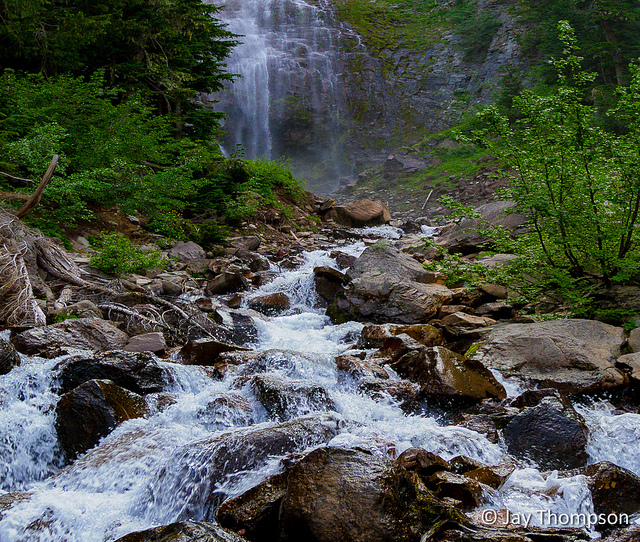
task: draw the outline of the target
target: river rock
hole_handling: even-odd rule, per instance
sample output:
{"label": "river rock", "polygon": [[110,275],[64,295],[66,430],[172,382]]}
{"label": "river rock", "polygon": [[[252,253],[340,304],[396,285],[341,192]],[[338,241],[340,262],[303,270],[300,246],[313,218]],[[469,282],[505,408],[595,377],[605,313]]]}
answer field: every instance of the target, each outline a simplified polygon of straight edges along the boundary
{"label": "river rock", "polygon": [[188,262],[192,260],[198,260],[205,259],[206,254],[203,248],[199,245],[191,241],[186,242],[178,241],[168,252],[168,257],[176,259],[181,262]]}
{"label": "river rock", "polygon": [[228,352],[234,352],[238,351],[245,352],[249,352],[253,349],[239,345],[205,338],[190,341],[180,349],[180,354],[183,364],[188,365],[214,366],[219,360],[220,353]]}
{"label": "river rock", "polygon": [[457,424],[458,425],[479,433],[485,435],[488,441],[496,444],[499,443],[499,435],[493,418],[487,414],[480,414],[476,415],[470,415]]}
{"label": "river rock", "polygon": [[212,279],[207,284],[206,289],[209,295],[220,295],[249,289],[249,283],[242,273],[233,273],[224,271]]}
{"label": "river rock", "polygon": [[528,324],[511,324],[492,329],[482,340],[473,357],[488,366],[528,381],[540,387],[552,387],[566,394],[588,392],[620,386],[626,383],[625,375],[613,365],[626,338],[622,329],[595,320],[558,320]]}
{"label": "river rock", "polygon": [[358,386],[357,390],[375,399],[391,399],[400,403],[403,410],[410,410],[414,408],[418,402],[420,394],[420,388],[415,384],[407,380],[396,380],[372,378],[363,378]]}
{"label": "river rock", "polygon": [[438,346],[443,344],[444,340],[441,331],[433,326],[426,324],[403,325],[385,324],[380,325],[372,324],[364,325],[357,345],[362,348],[380,348],[386,340],[392,337],[404,334],[423,345],[428,346]]}
{"label": "river rock", "polygon": [[[635,473],[609,462],[605,461],[589,465],[579,471],[587,476],[587,483],[591,491],[594,507],[594,513],[599,514],[626,514],[630,516],[640,511],[640,478]],[[612,527],[621,527],[617,525]]]}
{"label": "river rock", "polygon": [[0,375],[6,374],[14,367],[20,365],[20,359],[15,347],[12,343],[3,339],[0,339]]}
{"label": "river rock", "polygon": [[448,471],[452,468],[449,463],[441,457],[422,448],[409,448],[400,455],[397,460],[400,465],[408,470],[414,471],[421,476],[428,478],[436,472],[441,471]]}
{"label": "river rock", "polygon": [[384,224],[391,220],[391,215],[386,205],[380,201],[363,200],[359,200],[351,203],[330,208],[326,215],[327,217],[332,219],[338,224],[350,227],[360,227]]}
{"label": "river rock", "polygon": [[619,357],[616,363],[616,368],[617,368],[627,374],[631,382],[635,384],[640,383],[640,352],[634,352],[632,353],[623,355]]}
{"label": "river rock", "polygon": [[286,493],[277,492],[271,497],[280,498],[279,513],[275,522],[271,522],[271,531],[267,523],[260,532],[255,534],[257,541],[284,539],[289,540],[313,540],[319,542],[332,542],[339,540],[358,542],[388,542],[406,539],[410,528],[409,511],[416,501],[416,490],[410,474],[396,464],[362,451],[333,448],[321,448],[310,453],[301,461],[288,470],[286,476]]}
{"label": "river rock", "polygon": [[466,477],[473,479],[496,490],[500,488],[515,469],[515,464],[505,463],[504,464],[485,466],[474,469],[465,473]]}
{"label": "river rock", "polygon": [[8,511],[14,506],[22,502],[26,502],[30,501],[32,497],[32,493],[28,492],[11,492],[0,495],[0,520],[2,520],[4,516],[4,512]]}
{"label": "river rock", "polygon": [[77,319],[69,319],[59,323],[23,331],[12,338],[13,343],[19,352],[29,355],[39,354],[53,356],[60,355],[61,350],[72,348],[85,350],[100,351],[111,349],[120,349],[124,347],[129,339],[128,335],[109,322],[98,318],[81,318]]}
{"label": "river rock", "polygon": [[629,336],[628,342],[629,348],[632,353],[640,353],[640,328],[636,328],[631,330]]}
{"label": "river rock", "polygon": [[478,401],[491,397],[501,400],[506,397],[506,392],[486,367],[478,362],[464,357],[443,347],[424,347],[418,350],[411,350],[392,363],[392,367],[399,374],[420,385],[423,396],[436,400],[449,399],[461,399],[467,401]]}
{"label": "river rock", "polygon": [[435,473],[427,480],[427,487],[435,492],[438,497],[442,499],[452,499],[457,502],[459,507],[465,509],[475,508],[485,503],[483,485],[476,480],[457,474],[443,470]]}
{"label": "river rock", "polygon": [[338,369],[347,373],[356,378],[369,377],[380,379],[390,378],[387,372],[375,358],[370,358],[360,359],[359,357],[343,354],[335,358],[336,365]]}
{"label": "river rock", "polygon": [[586,451],[587,441],[587,433],[584,423],[576,412],[568,412],[565,406],[556,397],[545,397],[537,406],[526,408],[507,424],[503,432],[504,437],[509,453],[519,458],[533,460],[543,469],[568,469],[575,468],[585,465],[588,458]]}
{"label": "river rock", "polygon": [[60,392],[64,394],[87,381],[95,379],[107,379],[113,381],[119,386],[141,395],[162,391],[171,378],[158,364],[159,359],[151,353],[140,353],[117,351],[111,351],[91,356],[77,355],[63,361],[53,368],[58,374],[58,379],[60,386]]}
{"label": "river rock", "polygon": [[640,526],[634,525],[629,527],[621,529],[608,536],[605,538],[601,539],[601,542],[638,542],[640,539]]}
{"label": "river rock", "polygon": [[131,337],[124,350],[128,352],[155,352],[153,353],[163,352],[166,348],[166,342],[163,333],[159,332],[153,332],[151,333],[147,333]]}
{"label": "river rock", "polygon": [[243,428],[187,444],[172,454],[149,485],[153,506],[158,506],[177,519],[214,520],[217,507],[226,497],[225,490],[218,485],[235,472],[257,469],[265,465],[269,457],[296,452],[301,452],[308,447],[326,443],[338,434],[342,422],[337,416],[327,413],[317,413],[272,426]]}
{"label": "river rock", "polygon": [[199,411],[197,415],[199,422],[209,430],[214,431],[223,430],[229,427],[239,427],[252,425],[254,423],[253,410],[247,398],[238,393],[228,392],[213,394],[204,408]]}
{"label": "river rock", "polygon": [[314,269],[314,281],[317,294],[328,303],[332,302],[338,293],[343,291],[343,287],[348,281],[346,275],[330,267],[324,266],[320,266],[315,268]]}
{"label": "river rock", "polygon": [[248,307],[261,313],[271,316],[277,315],[291,307],[290,301],[287,295],[281,292],[255,297],[249,300]]}
{"label": "river rock", "polygon": [[456,312],[448,315],[441,320],[441,325],[456,328],[480,328],[489,326],[497,322],[491,318],[487,317],[473,315],[462,312]]}
{"label": "river rock", "polygon": [[115,542],[247,542],[245,538],[214,524],[205,522],[184,521],[170,524],[166,526],[157,527],[143,531],[131,533],[120,538]]}
{"label": "river rock", "polygon": [[257,399],[266,410],[270,418],[278,421],[282,421],[315,411],[329,411],[336,410],[336,406],[323,386],[309,382],[298,380],[287,380],[271,375],[263,374],[254,376],[251,380],[251,385]]}
{"label": "river rock", "polygon": [[72,459],[94,446],[100,438],[106,436],[119,424],[126,420],[148,415],[149,411],[143,397],[118,386],[112,380],[90,380],[75,388],[61,397],[56,406],[56,429],[61,446],[68,459]]}
{"label": "river rock", "polygon": [[236,238],[230,241],[230,245],[235,248],[239,249],[243,251],[256,251],[260,247],[261,243],[260,237],[253,235],[247,236]]}
{"label": "river rock", "polygon": [[491,241],[476,231],[487,223],[489,227],[501,227],[513,232],[524,226],[528,219],[525,215],[511,212],[516,203],[508,201],[497,201],[483,205],[475,210],[482,216],[472,219],[463,219],[459,223],[446,226],[440,233],[437,243],[453,252],[469,253],[478,252],[480,248],[485,248],[491,245]]}

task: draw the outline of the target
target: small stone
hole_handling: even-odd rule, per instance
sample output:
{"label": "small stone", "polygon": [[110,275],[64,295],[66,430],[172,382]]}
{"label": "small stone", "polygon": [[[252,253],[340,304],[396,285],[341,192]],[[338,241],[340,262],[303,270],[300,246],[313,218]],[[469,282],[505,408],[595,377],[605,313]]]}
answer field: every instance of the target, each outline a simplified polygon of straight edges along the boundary
{"label": "small stone", "polygon": [[166,344],[164,336],[161,332],[154,332],[152,333],[148,333],[135,336],[130,339],[124,350],[128,352],[163,352],[166,348]]}

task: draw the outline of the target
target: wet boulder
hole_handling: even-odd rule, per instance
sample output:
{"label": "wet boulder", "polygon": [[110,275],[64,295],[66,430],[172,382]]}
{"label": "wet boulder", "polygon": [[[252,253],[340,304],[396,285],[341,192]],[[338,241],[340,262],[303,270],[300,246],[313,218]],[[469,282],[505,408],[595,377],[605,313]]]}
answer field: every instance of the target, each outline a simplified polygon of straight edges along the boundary
{"label": "wet boulder", "polygon": [[336,297],[338,293],[344,291],[344,286],[348,281],[347,277],[339,271],[327,266],[322,266],[314,268],[314,281],[317,294],[325,301],[328,303],[332,302]]}
{"label": "wet boulder", "polygon": [[266,410],[270,418],[279,421],[287,420],[297,416],[317,411],[331,411],[337,408],[324,387],[307,381],[282,379],[271,375],[263,374],[254,376],[251,380],[251,386],[257,399]]}
{"label": "wet boulder", "polygon": [[212,431],[221,430],[231,427],[239,427],[252,425],[254,423],[253,410],[248,400],[242,395],[238,393],[229,392],[212,394],[205,407],[200,410],[197,415],[199,422],[208,429]]}
{"label": "wet boulder", "polygon": [[540,387],[554,388],[565,394],[591,392],[624,385],[627,381],[626,375],[614,366],[616,359],[622,354],[620,350],[626,339],[623,329],[596,321],[595,320],[558,320],[527,324],[510,324],[493,329],[483,337],[482,342],[474,354],[473,358],[510,376],[516,376]]}
{"label": "wet boulder", "polygon": [[586,464],[588,457],[586,450],[588,440],[586,428],[583,420],[573,409],[569,408],[555,397],[549,396],[544,398],[535,406],[526,408],[508,423],[503,432],[504,437],[509,453],[519,458],[533,460],[543,469],[568,469],[580,467]]}
{"label": "wet boulder", "polygon": [[111,351],[91,356],[77,355],[63,361],[53,369],[57,372],[61,394],[66,393],[87,381],[95,379],[109,379],[119,386],[141,395],[162,391],[170,380],[170,376],[158,364],[159,359],[151,353],[145,352],[141,353],[118,351]]}
{"label": "wet boulder", "polygon": [[246,542],[246,539],[237,534],[212,523],[191,521],[183,521],[164,526],[157,527],[142,531],[131,533],[120,538],[115,542]]}
{"label": "wet boulder", "polygon": [[220,355],[226,352],[248,352],[252,351],[250,348],[206,338],[189,341],[180,351],[180,356],[184,365],[192,365],[213,366],[219,361]]}
{"label": "wet boulder", "polygon": [[366,358],[362,359],[358,357],[345,354],[335,357],[336,365],[338,369],[356,378],[371,377],[381,379],[386,379],[390,377],[387,372],[376,358]]}
{"label": "wet boulder", "polygon": [[14,367],[20,365],[20,359],[15,347],[14,347],[12,343],[3,339],[0,339],[0,375],[6,374]]}
{"label": "wet boulder", "polygon": [[[587,477],[587,483],[591,491],[595,513],[604,515],[615,514],[626,514],[630,516],[640,511],[640,478],[635,473],[609,462],[604,461],[590,465],[579,471]],[[613,529],[621,526],[614,525]]]}
{"label": "wet boulder", "polygon": [[[312,540],[318,542],[332,542],[339,540],[358,542],[389,542],[416,538],[409,534],[414,527],[415,532],[427,529],[420,520],[429,520],[427,513],[421,518],[411,516],[412,511],[416,510],[418,492],[412,474],[396,464],[363,451],[334,448],[322,448],[312,452],[284,473],[271,478],[247,493],[226,503],[217,518],[221,525],[236,529],[246,529],[248,537],[257,542],[280,540]],[[432,511],[437,518],[440,509],[435,504]]]}
{"label": "wet boulder", "polygon": [[73,459],[94,446],[100,439],[108,434],[119,424],[126,420],[148,415],[149,411],[143,397],[118,386],[111,380],[89,380],[61,397],[56,406],[56,429],[60,444],[68,459]]}
{"label": "wet boulder", "polygon": [[457,425],[461,426],[484,435],[490,442],[498,444],[499,440],[499,434],[495,422],[491,416],[487,414],[478,414],[476,415],[468,415],[460,422]]}
{"label": "wet boulder", "polygon": [[109,322],[98,318],[79,318],[77,319],[69,319],[59,323],[26,330],[14,336],[12,341],[18,351],[28,355],[36,355],[53,356],[60,355],[61,351],[71,348],[95,351],[101,351],[113,349],[122,349],[128,341],[129,336]]}
{"label": "wet boulder", "polygon": [[427,480],[427,487],[436,493],[437,496],[442,499],[452,499],[460,508],[467,509],[475,508],[485,503],[484,496],[485,492],[482,484],[476,480],[468,477],[443,470],[435,473]]}
{"label": "wet boulder", "polygon": [[179,519],[213,520],[217,509],[227,496],[224,488],[220,484],[236,473],[260,468],[266,464],[270,457],[289,453],[300,452],[311,446],[317,446],[327,442],[336,436],[340,430],[341,422],[337,416],[327,413],[317,413],[279,424],[265,427],[257,426],[239,429],[187,444],[173,453],[149,484],[153,505],[162,509],[168,514]]}
{"label": "wet boulder", "polygon": [[409,448],[400,455],[397,460],[400,465],[408,470],[416,472],[420,476],[428,478],[435,473],[441,471],[447,471],[451,470],[450,463],[439,456],[428,451],[422,448]]}
{"label": "wet boulder", "polygon": [[225,294],[249,289],[249,283],[242,273],[238,272],[230,272],[224,271],[212,279],[207,283],[206,290],[210,295],[221,295]]}
{"label": "wet boulder", "polygon": [[396,402],[398,402],[403,410],[410,410],[417,406],[420,396],[420,388],[415,384],[407,380],[397,380],[370,378],[363,378],[359,384],[357,390],[375,399],[391,399]]}
{"label": "wet boulder", "polygon": [[287,295],[281,292],[275,293],[257,297],[250,299],[248,303],[249,308],[270,316],[278,315],[291,307],[290,301]]}
{"label": "wet boulder", "polygon": [[420,385],[423,396],[436,400],[449,399],[460,400],[464,402],[475,402],[488,398],[495,398],[501,400],[506,397],[506,392],[502,386],[485,366],[478,362],[464,357],[443,347],[424,347],[418,350],[411,350],[394,361],[392,367],[399,374]]}
{"label": "wet boulder", "polygon": [[261,245],[261,241],[260,237],[253,235],[249,236],[245,236],[236,238],[231,240],[230,245],[235,248],[242,251],[254,251],[258,249]]}

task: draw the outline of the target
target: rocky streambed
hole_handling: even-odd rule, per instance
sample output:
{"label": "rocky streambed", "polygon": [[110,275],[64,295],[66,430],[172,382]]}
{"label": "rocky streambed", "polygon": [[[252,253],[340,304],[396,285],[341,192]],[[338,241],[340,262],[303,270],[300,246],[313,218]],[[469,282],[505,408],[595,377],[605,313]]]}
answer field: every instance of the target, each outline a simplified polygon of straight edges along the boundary
{"label": "rocky streambed", "polygon": [[298,239],[307,251],[262,251],[252,238],[238,239],[228,257],[212,260],[185,257],[184,271],[153,279],[136,277],[122,288],[69,299],[64,313],[80,317],[0,336],[0,540],[5,541],[219,541],[315,540],[320,541],[447,541],[451,540],[578,541],[602,536],[613,542],[640,538],[634,521],[640,509],[640,421],[636,398],[640,359],[638,335],[600,322],[579,320],[533,322],[516,314],[497,291],[450,290],[412,256],[421,236],[385,227],[363,230],[338,229]]}

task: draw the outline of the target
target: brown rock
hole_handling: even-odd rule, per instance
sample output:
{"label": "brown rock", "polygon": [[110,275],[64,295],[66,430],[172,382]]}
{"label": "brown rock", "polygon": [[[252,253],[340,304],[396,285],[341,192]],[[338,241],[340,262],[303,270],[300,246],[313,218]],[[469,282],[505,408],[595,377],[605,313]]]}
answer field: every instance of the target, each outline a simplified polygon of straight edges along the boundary
{"label": "brown rock", "polygon": [[478,481],[467,477],[443,470],[435,473],[428,479],[427,486],[435,491],[438,497],[442,499],[447,498],[452,499],[459,502],[461,507],[468,509],[475,508],[484,503],[483,490],[482,486]]}
{"label": "brown rock", "polygon": [[481,364],[453,352],[443,347],[423,347],[422,349],[409,351],[391,365],[400,374],[419,384],[424,395],[433,399],[456,398],[477,401],[491,397],[502,400],[507,396],[504,388],[495,379],[488,369]]}
{"label": "brown rock", "polygon": [[10,342],[0,338],[0,375],[6,374],[15,366],[20,365],[20,359],[15,347]]}
{"label": "brown rock", "polygon": [[371,377],[384,379],[388,378],[388,374],[382,366],[377,362],[375,358],[367,358],[363,359],[345,354],[336,357],[335,359],[336,365],[338,369],[358,378],[365,377]]}
{"label": "brown rock", "polygon": [[439,471],[450,471],[450,463],[436,455],[421,448],[409,448],[400,455],[397,460],[400,465],[408,470],[417,472],[420,476],[429,477]]}
{"label": "brown rock", "polygon": [[226,352],[237,352],[235,351],[249,352],[253,349],[238,345],[204,338],[189,341],[180,351],[180,356],[184,365],[194,365],[213,366],[218,362],[220,354]]}
{"label": "brown rock", "polygon": [[174,258],[181,262],[187,262],[194,260],[204,259],[206,255],[204,249],[197,244],[191,241],[185,242],[179,241],[169,250],[168,255],[170,258]]}
{"label": "brown rock", "polygon": [[152,333],[148,333],[132,337],[124,348],[125,351],[130,352],[163,352],[166,348],[166,344],[164,336],[161,332],[154,332]]}
{"label": "brown rock", "polygon": [[280,292],[270,294],[253,298],[249,300],[248,304],[250,308],[264,314],[272,316],[279,314],[284,311],[289,309],[291,306],[290,301],[286,294]]}
{"label": "brown rock", "polygon": [[492,417],[486,414],[477,414],[479,415],[469,416],[464,420],[458,423],[457,425],[461,426],[484,435],[490,442],[498,444],[499,440],[499,435],[494,421]]}
{"label": "brown rock", "polygon": [[405,334],[422,345],[429,346],[438,346],[443,344],[444,340],[441,332],[433,326],[426,324],[403,325],[385,324],[380,325],[368,324],[363,327],[358,345],[364,348],[380,348],[387,339],[398,335]]}
{"label": "brown rock", "polygon": [[116,385],[112,380],[90,380],[62,396],[56,406],[56,429],[60,443],[68,459],[73,459],[95,445],[101,437],[106,436],[119,424],[128,419],[146,416],[149,412],[144,398]]}
{"label": "brown rock", "polygon": [[12,341],[18,351],[28,355],[60,355],[60,351],[67,348],[72,348],[99,351],[123,348],[129,339],[128,335],[107,321],[97,318],[68,319],[60,323],[27,330],[13,337]]}
{"label": "brown rock", "polygon": [[465,476],[495,489],[499,489],[515,469],[515,465],[509,464],[500,464],[502,465],[484,466],[465,473]]}
{"label": "brown rock", "polygon": [[374,399],[378,399],[387,397],[399,402],[404,410],[410,410],[417,404],[420,394],[420,390],[418,386],[407,380],[393,380],[372,378],[368,377],[363,379],[358,386],[357,390],[366,394]]}
{"label": "brown rock", "polygon": [[391,219],[391,215],[386,205],[380,201],[363,200],[359,200],[345,205],[332,207],[327,214],[327,217],[332,219],[337,223],[345,226],[354,227],[362,227],[388,223]]}
{"label": "brown rock", "polygon": [[456,312],[445,317],[441,320],[441,324],[447,326],[467,328],[477,328],[486,327],[496,323],[496,321],[487,317],[477,316],[461,312]]}

